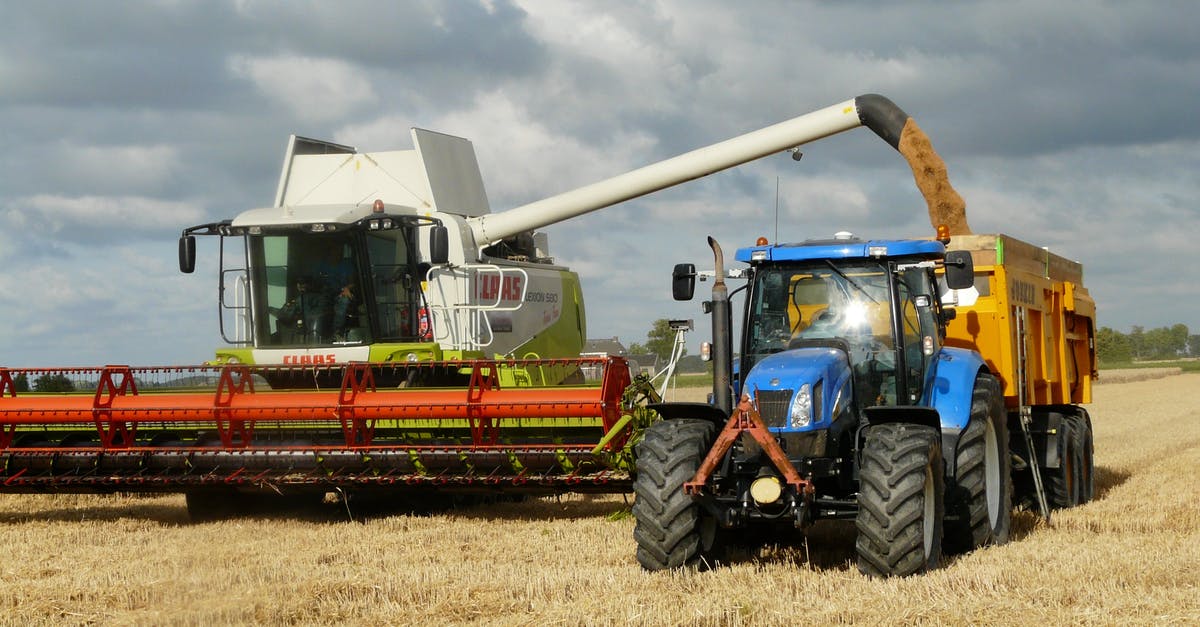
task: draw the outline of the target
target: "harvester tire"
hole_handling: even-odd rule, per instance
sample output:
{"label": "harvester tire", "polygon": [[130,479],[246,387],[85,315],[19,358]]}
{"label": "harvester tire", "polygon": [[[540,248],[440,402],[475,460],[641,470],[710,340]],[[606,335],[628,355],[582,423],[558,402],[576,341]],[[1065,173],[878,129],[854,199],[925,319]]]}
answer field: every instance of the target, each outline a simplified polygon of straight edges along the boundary
{"label": "harvester tire", "polygon": [[712,567],[723,558],[716,519],[693,498],[684,492],[684,483],[692,479],[715,439],[716,425],[706,420],[686,419],[673,419],[656,422],[647,429],[642,440],[636,447],[637,473],[634,485],[635,501],[632,509],[636,522],[634,535],[637,545],[637,560],[645,570],[652,571],[689,567],[700,568]]}
{"label": "harvester tire", "polygon": [[188,490],[185,494],[186,507],[191,521],[195,523],[201,523],[217,521],[241,516],[246,513],[248,506],[248,499],[246,495],[231,489],[210,488]]}
{"label": "harvester tire", "polygon": [[960,436],[955,463],[955,476],[947,481],[947,509],[950,516],[946,522],[944,547],[947,553],[962,553],[987,544],[1003,544],[1008,541],[1011,525],[1012,494],[1011,457],[1009,450],[1009,437],[1001,390],[996,378],[989,374],[979,374],[973,394],[969,423]]}
{"label": "harvester tire", "polygon": [[939,565],[942,549],[944,517],[944,472],[940,433],[932,427],[903,423],[886,423],[868,427],[862,456],[856,525],[858,533],[856,544],[859,570],[866,575],[882,577],[911,575],[934,569]]}
{"label": "harvester tire", "polygon": [[1063,416],[1059,424],[1058,440],[1059,452],[1059,463],[1057,468],[1044,468],[1044,481],[1047,499],[1051,508],[1060,509],[1073,507],[1081,503],[1082,471],[1083,460],[1080,449],[1080,443],[1077,433],[1077,422],[1071,417]]}

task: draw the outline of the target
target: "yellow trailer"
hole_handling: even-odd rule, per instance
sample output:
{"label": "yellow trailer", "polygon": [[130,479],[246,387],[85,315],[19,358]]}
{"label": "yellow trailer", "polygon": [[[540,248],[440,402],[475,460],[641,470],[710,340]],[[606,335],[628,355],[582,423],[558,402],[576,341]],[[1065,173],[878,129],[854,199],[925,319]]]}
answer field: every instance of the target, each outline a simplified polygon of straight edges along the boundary
{"label": "yellow trailer", "polygon": [[1090,403],[1092,382],[1097,376],[1094,338],[1096,305],[1083,284],[1083,268],[1080,264],[1005,234],[953,236],[947,249],[970,251],[974,263],[978,298],[973,304],[957,306],[957,316],[948,326],[946,344],[977,350],[1002,382],[1007,407]]}
{"label": "yellow trailer", "polygon": [[1090,403],[1097,367],[1094,338],[1096,305],[1083,284],[1083,265],[1005,234],[952,236],[946,249],[969,251],[974,265],[976,294],[960,295],[954,319],[948,323],[945,344],[977,351],[1001,383],[1015,450],[1033,450],[1034,468],[1015,469],[1017,496],[1035,497],[1037,482],[1044,482],[1050,507],[1067,507],[1088,501],[1092,495],[1092,429],[1086,410],[1078,405]]}

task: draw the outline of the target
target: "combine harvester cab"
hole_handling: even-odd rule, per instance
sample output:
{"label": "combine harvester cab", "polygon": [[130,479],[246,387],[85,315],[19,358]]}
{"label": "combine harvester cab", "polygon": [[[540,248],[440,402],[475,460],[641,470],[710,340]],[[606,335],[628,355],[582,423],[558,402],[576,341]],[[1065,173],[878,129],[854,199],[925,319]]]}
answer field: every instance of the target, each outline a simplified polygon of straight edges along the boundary
{"label": "combine harvester cab", "polygon": [[[274,206],[247,211],[232,220],[186,228],[180,241],[180,268],[187,273],[195,268],[196,234],[220,237],[220,315],[222,335],[233,347],[217,350],[216,364],[264,364],[288,366],[325,366],[355,362],[422,365],[415,369],[394,368],[377,373],[379,385],[465,386],[469,372],[450,365],[440,369],[428,364],[473,359],[557,359],[578,357],[584,342],[584,310],[578,275],[554,263],[547,250],[547,238],[530,225],[487,242],[476,237],[468,223],[490,213],[472,145],[464,139],[413,128],[414,150],[360,153],[349,147],[293,136],[288,145]],[[314,383],[308,374],[281,369],[264,375],[274,388],[336,386],[340,379],[335,370],[321,370],[336,377]],[[579,382],[579,368],[560,364],[557,372],[540,365],[539,376]],[[509,385],[531,373],[504,371],[501,376]]]}

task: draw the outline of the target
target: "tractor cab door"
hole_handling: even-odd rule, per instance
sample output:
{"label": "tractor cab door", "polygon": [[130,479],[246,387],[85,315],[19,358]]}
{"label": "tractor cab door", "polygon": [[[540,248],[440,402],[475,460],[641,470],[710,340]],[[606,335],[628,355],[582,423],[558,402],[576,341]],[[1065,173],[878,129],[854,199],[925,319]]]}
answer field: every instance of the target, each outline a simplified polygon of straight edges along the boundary
{"label": "tractor cab door", "polygon": [[896,274],[897,315],[905,375],[901,379],[906,389],[900,391],[900,404],[921,405],[927,399],[933,375],[932,360],[940,347],[941,340],[937,320],[936,285],[928,267],[922,266],[900,269]]}

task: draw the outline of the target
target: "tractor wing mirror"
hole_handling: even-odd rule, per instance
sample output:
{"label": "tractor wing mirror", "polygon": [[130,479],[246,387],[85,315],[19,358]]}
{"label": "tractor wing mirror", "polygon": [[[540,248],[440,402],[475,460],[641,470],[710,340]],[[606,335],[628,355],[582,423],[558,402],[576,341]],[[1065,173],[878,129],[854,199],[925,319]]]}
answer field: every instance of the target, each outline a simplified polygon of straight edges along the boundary
{"label": "tractor wing mirror", "polygon": [[447,227],[439,224],[432,227],[430,231],[429,245],[430,257],[430,262],[435,265],[448,263],[449,259],[449,239]]}
{"label": "tractor wing mirror", "polygon": [[196,243],[195,236],[191,235],[180,236],[178,248],[179,266],[181,273],[191,273],[195,270],[196,252]]}
{"label": "tractor wing mirror", "polygon": [[694,264],[675,264],[672,276],[672,286],[673,298],[678,301],[692,300],[694,294],[696,273]]}
{"label": "tractor wing mirror", "polygon": [[974,273],[972,257],[968,251],[948,251],[945,256],[944,265],[947,288],[956,290],[968,288],[974,286]]}

